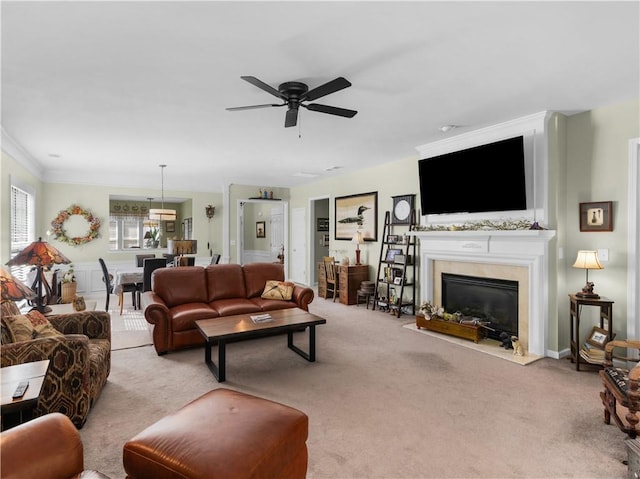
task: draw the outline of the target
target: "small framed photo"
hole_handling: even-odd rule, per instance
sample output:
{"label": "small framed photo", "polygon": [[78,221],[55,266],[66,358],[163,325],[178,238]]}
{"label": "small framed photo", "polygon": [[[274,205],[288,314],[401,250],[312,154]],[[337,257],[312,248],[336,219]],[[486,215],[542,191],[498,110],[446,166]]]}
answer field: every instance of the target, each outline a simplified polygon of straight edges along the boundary
{"label": "small framed photo", "polygon": [[394,258],[394,262],[398,264],[405,264],[406,262],[407,256],[403,254],[396,254]]}
{"label": "small framed photo", "polygon": [[175,221],[167,221],[166,224],[166,232],[171,233],[175,232]]}
{"label": "small framed photo", "polygon": [[603,349],[605,345],[608,341],[608,332],[605,330],[598,327],[593,327],[592,331],[587,339],[587,343],[595,347]]}
{"label": "small framed photo", "polygon": [[402,283],[402,277],[395,277],[393,280],[393,284],[396,285],[401,285]]}
{"label": "small framed photo", "polygon": [[389,248],[387,252],[385,260],[388,262],[394,262],[395,256],[402,253],[402,250]]}
{"label": "small framed photo", "polygon": [[329,218],[317,218],[317,232],[320,232],[329,231]]}
{"label": "small framed photo", "polygon": [[388,235],[387,238],[387,243],[394,244],[398,242],[398,236],[396,235]]}
{"label": "small framed photo", "polygon": [[580,224],[580,232],[586,232],[606,231],[608,232],[613,231],[612,218],[612,201],[606,202],[584,202],[579,204]]}
{"label": "small framed photo", "polygon": [[261,222],[256,222],[256,238],[264,238],[266,237],[265,226],[266,223],[263,221],[259,221]]}

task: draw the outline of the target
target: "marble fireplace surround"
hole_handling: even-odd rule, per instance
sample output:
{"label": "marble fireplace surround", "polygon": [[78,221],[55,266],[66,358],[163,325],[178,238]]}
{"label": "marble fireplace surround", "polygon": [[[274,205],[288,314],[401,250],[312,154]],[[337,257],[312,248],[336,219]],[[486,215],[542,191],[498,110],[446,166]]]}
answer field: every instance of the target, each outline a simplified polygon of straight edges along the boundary
{"label": "marble fireplace surround", "polygon": [[547,337],[549,326],[548,254],[549,242],[555,235],[555,230],[514,230],[508,231],[498,230],[493,231],[417,231],[412,233],[420,240],[420,297],[435,304],[441,304],[441,273],[446,272],[481,277],[508,279],[518,281],[519,294],[518,315],[519,336],[527,353],[544,357],[547,350]]}

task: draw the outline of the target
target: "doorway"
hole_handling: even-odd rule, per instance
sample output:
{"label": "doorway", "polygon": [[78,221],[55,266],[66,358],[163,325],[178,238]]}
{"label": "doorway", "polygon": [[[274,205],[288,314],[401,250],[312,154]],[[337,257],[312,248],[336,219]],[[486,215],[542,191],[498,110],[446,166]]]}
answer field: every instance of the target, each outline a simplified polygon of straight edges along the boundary
{"label": "doorway", "polygon": [[[286,232],[288,228],[287,201],[259,200],[239,200],[237,209],[238,213],[237,251],[238,263],[243,264],[258,262],[280,262],[279,256],[288,249]],[[284,257],[285,271],[287,271],[287,258],[285,253]]]}
{"label": "doorway", "polygon": [[317,287],[318,281],[318,269],[317,264],[322,261],[323,256],[329,256],[330,230],[329,222],[330,204],[329,196],[310,198],[309,203],[310,216],[309,227],[309,264],[308,270],[309,272],[309,284]]}

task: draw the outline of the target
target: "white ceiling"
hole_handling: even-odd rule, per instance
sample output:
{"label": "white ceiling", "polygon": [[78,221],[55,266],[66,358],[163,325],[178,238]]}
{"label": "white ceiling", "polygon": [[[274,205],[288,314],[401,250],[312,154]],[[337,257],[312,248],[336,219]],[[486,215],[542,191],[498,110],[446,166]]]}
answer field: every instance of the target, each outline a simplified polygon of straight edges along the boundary
{"label": "white ceiling", "polygon": [[[639,97],[639,2],[566,2],[244,2],[128,2],[20,2],[2,1],[2,128],[6,143],[34,161],[47,181],[150,187],[160,185],[160,164],[165,163],[165,189],[220,191],[223,183],[289,187],[386,162],[418,156],[414,147],[479,127],[546,110],[574,113]],[[313,88],[342,75],[354,85],[315,102],[360,111],[352,120],[301,109],[298,127],[284,129],[285,108],[271,108],[228,113],[226,107],[278,102],[274,97],[240,79],[241,74],[254,76],[276,88],[284,81],[303,81]],[[452,123],[462,127],[442,134],[438,127]],[[315,174],[313,179],[295,173]]]}

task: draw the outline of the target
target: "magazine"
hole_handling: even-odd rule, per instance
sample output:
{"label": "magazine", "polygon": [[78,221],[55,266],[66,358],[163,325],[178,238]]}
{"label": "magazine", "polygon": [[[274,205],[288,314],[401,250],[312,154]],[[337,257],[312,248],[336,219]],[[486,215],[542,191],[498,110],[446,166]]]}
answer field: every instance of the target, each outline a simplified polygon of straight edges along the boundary
{"label": "magazine", "polygon": [[274,320],[273,319],[270,314],[266,313],[267,314],[253,315],[250,316],[253,322],[257,324],[257,323],[261,323],[266,322]]}

